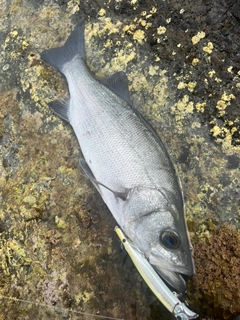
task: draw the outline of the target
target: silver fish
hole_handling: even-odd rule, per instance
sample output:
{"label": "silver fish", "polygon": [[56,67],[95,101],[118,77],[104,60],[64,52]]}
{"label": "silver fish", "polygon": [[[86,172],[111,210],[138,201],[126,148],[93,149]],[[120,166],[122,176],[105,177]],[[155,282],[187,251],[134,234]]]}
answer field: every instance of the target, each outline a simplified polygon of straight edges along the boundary
{"label": "silver fish", "polygon": [[48,50],[41,53],[41,58],[46,62],[61,72],[67,79],[70,97],[49,103],[52,110],[62,118],[70,123],[78,139],[84,159],[80,160],[81,167],[97,189],[119,225],[130,240],[140,251],[144,253],[150,263],[165,281],[178,292],[186,292],[186,282],[182,275],[191,276],[194,272],[194,267],[190,241],[188,237],[184,214],[184,203],[181,186],[175,172],[173,165],[163,144],[152,128],[132,105],[129,94],[127,76],[122,72],[103,78],[96,78],[89,69],[86,63],[84,36],[84,23],[80,23],[73,31],[66,42],[62,47]]}

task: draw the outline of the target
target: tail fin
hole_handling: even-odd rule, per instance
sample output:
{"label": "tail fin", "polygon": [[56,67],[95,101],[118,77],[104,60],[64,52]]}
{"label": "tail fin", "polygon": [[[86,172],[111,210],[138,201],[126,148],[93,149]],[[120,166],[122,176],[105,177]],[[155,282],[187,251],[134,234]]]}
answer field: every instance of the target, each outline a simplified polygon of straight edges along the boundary
{"label": "tail fin", "polygon": [[64,64],[72,60],[76,55],[80,55],[84,60],[85,56],[85,52],[84,29],[84,22],[80,22],[75,28],[70,35],[66,42],[62,47],[46,50],[41,53],[41,58],[47,63],[55,68],[61,72],[62,72]]}

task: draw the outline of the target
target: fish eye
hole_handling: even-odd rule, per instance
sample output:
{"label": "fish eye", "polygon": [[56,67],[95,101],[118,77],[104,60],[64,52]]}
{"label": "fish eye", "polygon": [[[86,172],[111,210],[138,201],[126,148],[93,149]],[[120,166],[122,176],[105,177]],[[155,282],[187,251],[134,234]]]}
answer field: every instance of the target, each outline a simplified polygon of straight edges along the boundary
{"label": "fish eye", "polygon": [[173,250],[177,249],[180,245],[181,242],[180,239],[179,235],[174,231],[172,230],[164,230],[160,235],[160,241],[165,248],[169,250]]}

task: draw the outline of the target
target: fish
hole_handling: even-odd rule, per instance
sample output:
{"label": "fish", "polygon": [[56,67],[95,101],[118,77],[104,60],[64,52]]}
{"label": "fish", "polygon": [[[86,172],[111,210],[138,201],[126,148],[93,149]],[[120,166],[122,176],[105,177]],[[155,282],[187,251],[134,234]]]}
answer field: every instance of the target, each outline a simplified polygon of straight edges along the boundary
{"label": "fish", "polygon": [[63,46],[46,50],[40,54],[42,60],[62,73],[66,78],[69,92],[67,96],[51,102],[49,105],[53,112],[71,125],[79,143],[83,157],[80,161],[80,165],[84,173],[96,188],[118,224],[131,242],[140,250],[162,279],[174,290],[180,294],[187,290],[186,279],[194,274],[194,265],[192,247],[189,237],[186,224],[183,193],[181,184],[167,150],[161,140],[152,127],[133,105],[129,92],[127,75],[122,71],[103,77],[98,77],[90,70],[86,62],[85,37],[85,25],[84,20],[76,26]]}

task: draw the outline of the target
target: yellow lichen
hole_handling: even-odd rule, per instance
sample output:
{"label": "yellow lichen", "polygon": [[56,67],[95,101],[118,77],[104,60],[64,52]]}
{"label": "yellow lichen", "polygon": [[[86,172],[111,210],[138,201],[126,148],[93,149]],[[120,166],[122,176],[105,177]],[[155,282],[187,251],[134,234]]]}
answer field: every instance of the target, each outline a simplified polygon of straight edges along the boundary
{"label": "yellow lichen", "polygon": [[192,65],[195,66],[199,63],[199,59],[198,58],[194,58],[192,61]]}
{"label": "yellow lichen", "polygon": [[212,42],[208,42],[207,46],[205,46],[203,47],[203,51],[209,54],[211,54],[213,49],[213,45]]}
{"label": "yellow lichen", "polygon": [[221,97],[221,99],[228,102],[232,100],[233,99],[235,99],[235,96],[232,94],[227,95],[226,92],[224,92]]}
{"label": "yellow lichen", "polygon": [[139,22],[140,25],[144,27],[145,25],[146,27],[147,21],[141,18],[140,18],[138,22]]}
{"label": "yellow lichen", "polygon": [[156,7],[152,7],[150,11],[151,14],[153,14],[157,12],[157,8]]}
{"label": "yellow lichen", "polygon": [[157,34],[162,35],[160,34],[164,34],[166,32],[166,28],[163,26],[159,26],[157,29]]}
{"label": "yellow lichen", "polygon": [[182,89],[186,88],[187,85],[183,82],[179,82],[179,85],[178,83],[177,89]]}
{"label": "yellow lichen", "polygon": [[236,88],[240,89],[240,83],[237,83],[236,86]]}
{"label": "yellow lichen", "polygon": [[195,107],[197,108],[195,109],[199,112],[203,112],[202,113],[204,112],[205,105],[206,107],[206,102],[201,103],[199,102],[198,102]]}
{"label": "yellow lichen", "polygon": [[232,68],[233,70],[233,66],[229,66],[227,69],[227,70],[229,73],[233,73]]}
{"label": "yellow lichen", "polygon": [[148,84],[146,77],[142,74],[140,75],[136,72],[131,72],[128,77],[131,82],[130,86],[129,87],[135,91],[138,92],[142,90],[143,88],[147,88]]}
{"label": "yellow lichen", "polygon": [[197,83],[195,82],[188,82],[187,86],[189,91],[192,92],[193,92],[195,88]]}
{"label": "yellow lichen", "polygon": [[145,39],[145,34],[143,30],[136,30],[133,34],[133,39],[141,44],[142,44],[144,39]]}
{"label": "yellow lichen", "polygon": [[8,35],[5,40],[5,44],[8,44],[10,41],[10,37]]}
{"label": "yellow lichen", "polygon": [[191,126],[193,128],[201,128],[201,123],[200,123],[196,121],[194,121]]}
{"label": "yellow lichen", "polygon": [[227,105],[225,101],[223,100],[219,100],[217,103],[216,107],[218,110],[222,110],[226,109]]}
{"label": "yellow lichen", "polygon": [[28,48],[29,44],[27,41],[23,40],[22,43],[22,50],[26,50]]}
{"label": "yellow lichen", "polygon": [[109,39],[107,39],[107,40],[104,44],[103,46],[106,48],[108,48],[112,47],[113,43],[113,41]]}
{"label": "yellow lichen", "polygon": [[80,302],[81,301],[87,302],[88,301],[92,298],[93,294],[86,291],[85,291],[81,293],[78,293],[76,296],[76,300]]}
{"label": "yellow lichen", "polygon": [[221,81],[223,80],[217,77],[213,80],[216,82],[219,83],[223,82]]}
{"label": "yellow lichen", "polygon": [[150,28],[152,25],[152,23],[148,22],[145,26],[145,28],[146,30]]}
{"label": "yellow lichen", "polygon": [[222,129],[217,125],[216,125],[209,131],[213,134],[211,135],[215,137],[218,136],[222,131]]}
{"label": "yellow lichen", "polygon": [[186,88],[191,92],[193,92],[195,87],[196,87],[196,82],[191,82],[191,81],[187,83],[185,83],[181,81],[181,83],[180,81],[177,87],[177,89],[182,89]]}
{"label": "yellow lichen", "polygon": [[149,68],[149,73],[152,77],[153,76],[155,75],[159,73],[157,71],[159,70],[159,66],[152,66],[152,64]]}
{"label": "yellow lichen", "polygon": [[94,27],[92,29],[90,25],[86,26],[86,37],[87,43],[92,36],[100,37],[108,31],[108,35],[114,34],[115,33],[119,33],[122,24],[119,20],[117,23],[113,23],[110,17],[100,16],[99,19],[101,22],[101,30],[100,28],[100,24],[98,23],[94,23]]}
{"label": "yellow lichen", "polygon": [[217,102],[216,109],[218,109],[220,111],[221,115],[225,113],[225,110],[230,103],[232,99],[235,99],[235,96],[232,94],[227,95],[226,92],[224,92],[221,97],[221,99]]}
{"label": "yellow lichen", "polygon": [[214,77],[213,76],[216,72],[213,70],[212,70],[208,72],[210,78]]}
{"label": "yellow lichen", "polygon": [[134,32],[136,28],[136,25],[132,24],[128,25],[126,25],[123,27],[123,31],[128,33],[133,34],[133,30]]}
{"label": "yellow lichen", "polygon": [[[232,148],[232,138],[233,132],[230,130],[226,128],[224,128],[225,136],[224,140],[222,142],[222,147],[225,152],[227,152],[227,150],[231,150]],[[234,149],[238,150],[237,149],[236,146]]]}
{"label": "yellow lichen", "polygon": [[22,266],[31,264],[31,260],[27,255],[25,248],[21,245],[19,241],[12,239],[11,238],[7,240],[3,238],[4,234],[3,235],[0,239],[0,248],[1,262],[0,266],[4,274],[9,276],[10,275],[14,276],[13,272],[10,272],[10,268],[18,272],[19,270]]}
{"label": "yellow lichen", "polygon": [[134,49],[133,50],[132,45],[130,42],[129,45],[126,45],[125,50],[121,49],[120,50],[116,50],[116,55],[111,61],[111,62],[106,64],[104,69],[113,72],[125,70],[129,62],[129,61],[133,60],[136,55],[136,53]]}
{"label": "yellow lichen", "polygon": [[15,59],[14,60],[19,58],[21,56],[21,52],[11,51],[9,55],[11,59]]}
{"label": "yellow lichen", "polygon": [[196,35],[192,37],[192,41],[193,45],[196,45],[199,41],[205,37],[205,32],[201,31],[202,32],[198,32],[197,35]]}
{"label": "yellow lichen", "polygon": [[153,92],[154,97],[154,101],[156,101],[158,105],[161,104],[165,103],[165,99],[167,99],[166,92],[167,94],[168,87],[167,82],[168,84],[168,79],[166,75],[166,70],[162,70],[159,72],[160,78],[159,80],[154,87]]}
{"label": "yellow lichen", "polygon": [[18,36],[18,31],[16,30],[14,30],[10,32],[11,37],[13,37],[14,38]]}
{"label": "yellow lichen", "polygon": [[190,101],[187,105],[185,110],[187,114],[188,113],[193,113],[194,107],[194,105],[192,101]]}
{"label": "yellow lichen", "polygon": [[70,0],[67,4],[67,12],[72,13],[70,14],[74,14],[80,10],[80,0]]}
{"label": "yellow lichen", "polygon": [[106,15],[106,10],[102,8],[101,8],[98,13],[99,16],[104,17],[102,16]]}
{"label": "yellow lichen", "polygon": [[192,113],[193,111],[193,102],[189,101],[189,97],[188,95],[184,95],[184,97],[176,103],[175,107],[176,107],[178,111],[183,112],[182,117],[186,116],[183,114],[185,113]]}

